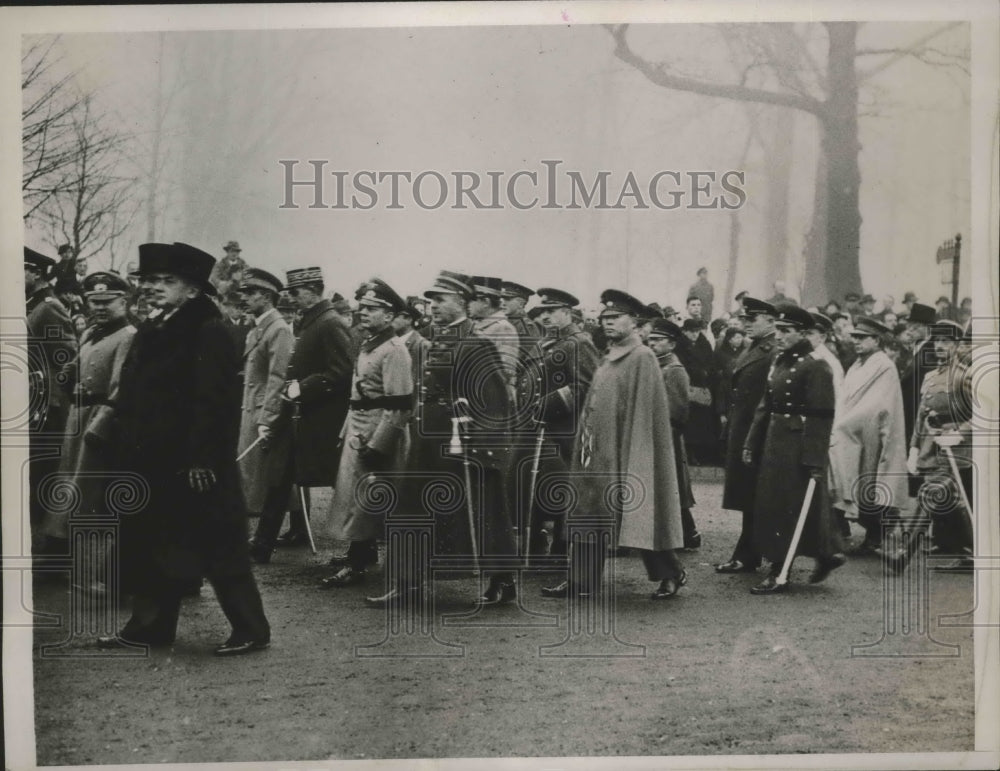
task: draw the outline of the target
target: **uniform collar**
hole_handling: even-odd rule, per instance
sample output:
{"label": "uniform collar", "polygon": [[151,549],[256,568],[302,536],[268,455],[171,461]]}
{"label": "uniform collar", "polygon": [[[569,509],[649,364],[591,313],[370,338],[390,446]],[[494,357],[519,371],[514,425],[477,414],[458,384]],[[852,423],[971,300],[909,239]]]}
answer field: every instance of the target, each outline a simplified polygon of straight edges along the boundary
{"label": "uniform collar", "polygon": [[637,332],[634,331],[626,338],[620,342],[611,345],[605,358],[610,361],[616,361],[624,357],[643,344]]}
{"label": "uniform collar", "polygon": [[278,315],[278,310],[273,307],[257,317],[254,317],[253,322],[254,326],[259,327],[263,326],[271,318]]}

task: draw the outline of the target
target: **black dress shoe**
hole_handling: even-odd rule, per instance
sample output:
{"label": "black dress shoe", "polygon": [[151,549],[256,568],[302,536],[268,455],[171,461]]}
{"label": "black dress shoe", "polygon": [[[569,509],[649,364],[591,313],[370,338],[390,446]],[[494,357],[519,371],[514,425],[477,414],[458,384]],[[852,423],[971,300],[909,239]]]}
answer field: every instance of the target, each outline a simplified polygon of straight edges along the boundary
{"label": "black dress shoe", "polygon": [[267,649],[270,644],[270,640],[235,640],[231,638],[214,649],[214,655],[222,657],[236,656]]}
{"label": "black dress shoe", "polygon": [[819,560],[814,570],[810,576],[809,581],[811,584],[819,583],[825,580],[833,570],[842,566],[847,562],[846,557],[842,554],[838,553],[826,558]]}
{"label": "black dress shoe", "polygon": [[751,594],[758,595],[765,595],[781,593],[787,590],[787,583],[783,584],[777,584],[776,576],[768,575],[759,585],[755,586],[750,589]]}
{"label": "black dress shoe", "polygon": [[304,532],[299,532],[287,531],[278,537],[276,542],[278,546],[290,547],[305,546],[309,544],[309,540],[308,535]]}
{"label": "black dress shoe", "polygon": [[416,603],[420,598],[422,587],[417,586],[403,588],[395,587],[383,595],[366,597],[364,600],[365,605],[369,607],[380,608],[385,608],[394,603]]}
{"label": "black dress shoe", "polygon": [[357,569],[350,566],[345,566],[335,574],[322,579],[320,583],[322,588],[329,589],[346,587],[362,583],[366,577],[366,571],[363,569]]}
{"label": "black dress shoe", "polygon": [[650,599],[657,600],[661,600],[675,597],[680,587],[686,585],[687,581],[687,573],[683,569],[677,578],[668,578],[663,580],[656,591],[650,595]]}
{"label": "black dress shoe", "polygon": [[543,587],[541,590],[541,597],[554,598],[577,597],[582,598],[589,597],[591,593],[582,591],[577,587],[573,586],[566,580],[561,583],[552,587]]}
{"label": "black dress shoe", "polygon": [[702,545],[702,535],[697,531],[683,540],[685,541],[681,551],[694,551],[699,549]]}
{"label": "black dress shoe", "polygon": [[250,550],[250,555],[253,562],[257,564],[268,564],[276,550],[275,548],[259,543],[252,543]]}
{"label": "black dress shoe", "polygon": [[516,586],[512,581],[507,581],[491,579],[490,583],[483,595],[479,598],[478,602],[483,605],[492,605],[509,603],[515,600],[517,595]]}
{"label": "black dress shoe", "polygon": [[754,573],[760,567],[743,563],[742,560],[734,559],[724,563],[720,564],[715,567],[715,572],[723,574],[748,573]]}

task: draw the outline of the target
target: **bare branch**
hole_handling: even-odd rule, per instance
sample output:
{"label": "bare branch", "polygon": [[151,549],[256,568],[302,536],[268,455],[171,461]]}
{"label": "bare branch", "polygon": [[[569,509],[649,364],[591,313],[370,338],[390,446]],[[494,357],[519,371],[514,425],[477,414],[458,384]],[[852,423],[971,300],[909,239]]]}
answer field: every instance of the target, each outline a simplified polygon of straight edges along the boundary
{"label": "bare branch", "polygon": [[733,84],[716,83],[674,74],[668,71],[665,65],[652,63],[637,55],[630,47],[626,39],[627,25],[615,25],[607,27],[617,43],[614,52],[617,58],[635,68],[651,82],[664,87],[698,94],[742,101],[763,103],[803,110],[820,116],[824,115],[824,103],[811,97],[807,97],[800,94],[779,92]]}

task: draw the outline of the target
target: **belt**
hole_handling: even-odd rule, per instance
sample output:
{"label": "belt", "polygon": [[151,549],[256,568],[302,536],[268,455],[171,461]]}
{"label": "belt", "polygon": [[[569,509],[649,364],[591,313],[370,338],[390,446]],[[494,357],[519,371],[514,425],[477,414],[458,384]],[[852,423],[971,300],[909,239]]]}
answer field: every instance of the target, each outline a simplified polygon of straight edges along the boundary
{"label": "belt", "polygon": [[796,406],[780,410],[774,409],[770,410],[772,415],[789,417],[793,416],[797,416],[819,418],[830,418],[834,417],[834,410],[829,408],[812,408]]}
{"label": "belt", "polygon": [[407,395],[374,397],[370,398],[355,399],[350,400],[349,405],[350,409],[355,410],[388,409],[386,410],[410,410],[413,405],[413,397],[411,393]]}

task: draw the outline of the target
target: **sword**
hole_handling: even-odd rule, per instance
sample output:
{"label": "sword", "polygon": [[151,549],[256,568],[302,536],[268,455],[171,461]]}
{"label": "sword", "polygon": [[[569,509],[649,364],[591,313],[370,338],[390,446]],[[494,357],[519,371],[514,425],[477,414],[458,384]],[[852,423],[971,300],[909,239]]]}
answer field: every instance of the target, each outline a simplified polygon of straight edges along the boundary
{"label": "sword", "polygon": [[249,452],[261,442],[263,438],[262,436],[258,436],[258,438],[252,443],[241,453],[236,457],[236,462],[239,462],[245,457],[249,454]]}
{"label": "sword", "polygon": [[816,479],[810,476],[802,507],[800,511],[799,515],[789,548],[781,571],[776,580],[776,585],[783,585],[787,584],[788,576],[804,526],[814,493],[816,485]]}
{"label": "sword", "polygon": [[[311,552],[315,555],[317,551],[314,541],[310,521],[310,513],[307,506],[304,486],[298,485],[299,489],[305,527],[310,546]],[[293,445],[291,450],[294,458],[294,451],[295,443],[297,443],[299,430],[298,428],[301,417],[301,409],[299,401],[292,401],[293,411],[292,421],[293,425]]]}
{"label": "sword", "polygon": [[540,457],[545,435],[545,425],[543,424],[539,427],[531,471],[529,490],[529,497],[527,505],[526,524],[525,557],[525,566],[528,567],[530,559],[530,548],[532,533],[534,499],[537,487],[537,480],[540,463]]}
{"label": "sword", "polygon": [[[475,524],[475,515],[472,497],[471,475],[469,458],[468,433],[464,428],[460,431],[460,427],[464,427],[469,421],[467,414],[452,418],[453,432],[450,448],[451,453],[461,452],[463,457],[463,468],[466,493],[467,513],[470,535],[474,571],[479,574],[479,554],[477,532]],[[455,401],[455,410],[457,414],[460,408],[464,409],[468,405],[468,401],[462,397]],[[463,435],[465,440],[463,448],[462,440]]]}

